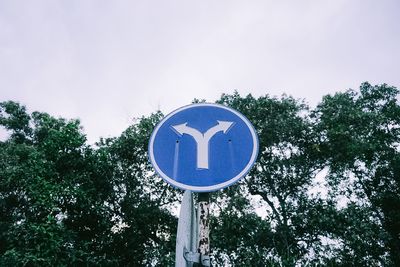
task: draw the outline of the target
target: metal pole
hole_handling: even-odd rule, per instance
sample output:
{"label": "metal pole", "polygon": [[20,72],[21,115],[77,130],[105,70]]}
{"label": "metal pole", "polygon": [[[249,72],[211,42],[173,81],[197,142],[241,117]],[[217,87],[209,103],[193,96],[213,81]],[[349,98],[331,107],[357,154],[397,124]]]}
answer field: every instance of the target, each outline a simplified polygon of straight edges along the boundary
{"label": "metal pole", "polygon": [[198,206],[199,204],[198,212],[199,220],[198,218],[199,226],[199,236],[198,251],[200,254],[200,262],[201,266],[211,266],[210,257],[210,251],[209,228],[209,193],[199,193],[198,198]]}
{"label": "metal pole", "polygon": [[199,262],[200,260],[198,255],[194,254],[197,248],[197,240],[198,236],[197,229],[198,225],[197,220],[193,199],[192,192],[187,190],[184,194],[182,201],[178,223],[177,235],[176,242],[176,250],[175,267],[192,267],[194,262]]}

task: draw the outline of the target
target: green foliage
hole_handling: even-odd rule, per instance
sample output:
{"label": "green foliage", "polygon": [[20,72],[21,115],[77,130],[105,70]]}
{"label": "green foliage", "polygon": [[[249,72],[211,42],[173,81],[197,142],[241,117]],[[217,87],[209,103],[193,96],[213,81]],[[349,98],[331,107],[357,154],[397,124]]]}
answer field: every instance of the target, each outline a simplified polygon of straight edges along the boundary
{"label": "green foliage", "polygon": [[[86,139],[77,120],[56,119],[45,113],[34,112],[30,115],[23,106],[13,102],[4,102],[0,104],[1,110],[0,124],[11,132],[10,138],[0,144],[0,266],[81,266],[149,266],[170,264],[176,226],[176,219],[159,201],[174,202],[166,198],[177,196],[167,190],[163,193],[152,183],[146,155],[148,135],[161,115],[143,119],[136,125],[131,127],[119,138],[104,140],[95,149],[86,145]],[[163,259],[159,256],[170,254]]]}
{"label": "green foliage", "polygon": [[[304,102],[285,95],[279,98],[266,95],[256,98],[251,95],[243,97],[236,93],[222,96],[217,102],[238,109],[254,124],[260,140],[259,157],[251,172],[236,185],[212,194],[211,242],[213,266],[400,266],[400,121],[399,90],[384,84],[375,86],[363,82],[359,91],[351,90],[326,96],[315,109],[310,109]],[[88,146],[79,121],[56,118],[41,112],[28,113],[25,106],[10,101],[0,103],[0,125],[8,131],[9,137],[0,143],[0,266],[173,266],[177,223],[177,218],[173,215],[182,193],[168,185],[155,174],[148,161],[147,148],[151,132],[163,116],[160,112],[138,119],[118,137],[102,139],[93,146]],[[198,104],[204,100],[193,100]]]}
{"label": "green foliage", "polygon": [[305,104],[290,97],[284,96],[280,99],[267,96],[256,98],[250,95],[243,98],[236,93],[232,95],[223,95],[219,103],[228,105],[242,112],[253,124],[257,130],[260,142],[259,155],[255,166],[246,179],[243,186],[245,186],[250,195],[262,197],[265,207],[264,212],[268,213],[267,219],[262,222],[271,228],[270,241],[273,251],[264,250],[263,257],[269,260],[279,259],[280,263],[286,266],[293,266],[306,255],[310,244],[319,240],[319,234],[316,225],[305,225],[299,217],[304,215],[298,211],[311,205],[307,193],[311,186],[314,177],[324,166],[318,156],[318,135],[313,130],[313,123],[309,117],[309,109]]}
{"label": "green foliage", "polygon": [[273,245],[269,240],[273,239],[273,235],[270,224],[257,215],[249,200],[242,191],[244,187],[238,186],[232,186],[223,193],[219,193],[212,201],[216,204],[218,216],[214,216],[211,221],[211,236],[213,251],[213,261],[216,266],[232,265],[237,266],[262,266],[269,262],[271,266],[275,261],[268,258],[267,255],[274,249]]}
{"label": "green foliage", "polygon": [[[235,202],[235,209],[248,211],[240,215],[220,213],[216,219],[220,225],[226,220],[232,223],[236,220],[244,222],[241,231],[245,237],[247,232],[257,233],[259,227],[246,221],[253,217],[254,211],[249,211],[248,205],[234,200],[242,198],[252,199],[261,197],[266,217],[261,220],[259,225],[268,225],[268,230],[263,230],[270,246],[261,246],[262,242],[256,242],[249,238],[246,246],[224,250],[224,244],[218,244],[216,259],[235,266],[259,265],[242,262],[250,253],[245,250],[259,251],[256,258],[262,258],[271,265],[289,266],[310,264],[334,266],[362,266],[399,265],[400,245],[399,165],[400,109],[397,99],[399,91],[395,88],[386,85],[372,86],[365,82],[360,88],[360,93],[349,91],[331,96],[325,96],[322,102],[315,110],[311,110],[301,101],[285,96],[279,99],[266,96],[255,98],[250,95],[243,97],[236,93],[232,95],[224,95],[218,102],[240,110],[255,125],[260,139],[260,152],[256,165],[241,184],[242,189],[234,198],[222,196],[225,200]],[[327,172],[325,194],[313,193],[314,187],[318,187],[317,176]],[[247,230],[246,225],[253,227]]]}
{"label": "green foliage", "polygon": [[[384,84],[373,86],[368,83],[363,83],[360,87],[360,93],[349,91],[325,97],[316,110],[316,116],[319,121],[318,128],[324,138],[323,145],[326,151],[325,157],[331,166],[331,171],[328,177],[333,194],[344,194],[348,199],[355,198],[359,201],[354,203],[373,219],[368,221],[369,228],[360,233],[359,240],[366,240],[368,235],[373,235],[377,245],[370,248],[371,256],[378,261],[384,261],[386,253],[390,253],[391,265],[400,266],[400,146],[400,108],[398,101],[399,90]],[[347,183],[347,189],[342,191],[343,183]],[[353,244],[352,249],[358,249],[358,244]],[[381,230],[378,235],[376,228]],[[386,249],[381,249],[382,244]]]}
{"label": "green foliage", "polygon": [[114,172],[111,178],[116,198],[114,211],[115,219],[121,227],[114,235],[116,242],[113,248],[115,254],[118,258],[120,266],[170,266],[174,257],[177,220],[171,213],[171,208],[178,199],[179,192],[165,185],[161,178],[154,174],[148,162],[147,152],[148,142],[151,133],[156,124],[162,117],[162,113],[156,113],[148,117],[140,119],[139,123],[133,125],[126,130],[119,138],[103,140],[97,144],[101,152],[106,154],[115,167]]}

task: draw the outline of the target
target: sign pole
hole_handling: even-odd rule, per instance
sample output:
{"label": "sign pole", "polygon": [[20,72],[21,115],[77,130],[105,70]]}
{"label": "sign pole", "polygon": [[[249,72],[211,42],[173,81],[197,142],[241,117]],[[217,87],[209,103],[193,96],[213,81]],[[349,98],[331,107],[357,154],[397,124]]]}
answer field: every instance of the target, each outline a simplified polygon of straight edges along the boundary
{"label": "sign pole", "polygon": [[210,232],[209,223],[209,213],[210,205],[209,200],[211,195],[207,192],[208,193],[198,193],[198,221],[199,225],[198,232],[199,230],[198,248],[198,252],[200,255],[200,266],[211,266],[210,257],[210,249],[209,230]]}
{"label": "sign pole", "polygon": [[198,236],[197,229],[198,225],[197,220],[192,193],[190,190],[186,190],[183,196],[178,223],[177,235],[176,240],[176,246],[175,267],[192,267],[197,258],[195,254],[192,253],[196,251],[197,245],[197,240]]}

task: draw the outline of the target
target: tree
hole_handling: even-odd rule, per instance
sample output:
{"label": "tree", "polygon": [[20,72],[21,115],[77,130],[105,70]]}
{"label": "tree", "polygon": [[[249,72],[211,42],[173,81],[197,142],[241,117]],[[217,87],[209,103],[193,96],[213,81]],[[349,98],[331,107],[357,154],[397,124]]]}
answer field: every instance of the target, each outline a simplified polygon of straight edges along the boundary
{"label": "tree", "polygon": [[81,263],[111,265],[114,261],[105,257],[111,225],[109,206],[103,204],[109,201],[113,191],[106,181],[107,177],[101,162],[94,151],[85,145],[86,138],[81,131],[79,121],[73,120],[56,119],[45,113],[35,112],[31,115],[27,113],[25,107],[13,102],[1,102],[0,124],[11,132],[10,138],[0,144],[0,167],[1,237],[1,265],[24,265],[47,266],[77,264]]}
{"label": "tree", "polygon": [[86,145],[86,140],[78,120],[56,119],[45,113],[35,112],[28,114],[25,107],[13,102],[1,102],[0,107],[0,124],[10,132],[10,137],[0,145],[0,265],[5,266],[19,265],[40,266],[74,266],[78,265],[95,266],[164,266],[171,262],[176,224],[176,219],[165,207],[165,203],[174,202],[177,194],[166,190],[158,190],[157,183],[151,180],[150,168],[146,158],[148,128],[153,127],[160,114],[142,120],[130,128],[119,138],[104,140],[95,148]]}
{"label": "tree", "polygon": [[[319,120],[318,127],[324,142],[320,145],[330,165],[330,173],[328,177],[333,191],[337,194],[345,195],[351,204],[352,209],[364,210],[362,218],[371,228],[361,233],[355,232],[360,240],[366,240],[365,236],[374,235],[375,242],[369,244],[368,251],[372,251],[373,257],[384,265],[388,265],[385,255],[389,251],[392,266],[400,266],[400,122],[400,107],[398,103],[399,92],[397,88],[388,86],[385,84],[373,86],[368,83],[362,83],[359,93],[351,90],[331,96],[326,96],[316,110],[316,116]],[[352,244],[351,249],[354,253],[356,244]],[[347,190],[343,190],[343,184],[347,184]],[[348,239],[348,235],[341,238]]]}
{"label": "tree", "polygon": [[177,219],[171,212],[178,200],[181,192],[166,185],[163,180],[156,175],[149,164],[147,153],[148,143],[152,130],[162,117],[162,113],[158,112],[147,117],[143,117],[122,133],[120,137],[102,140],[98,143],[99,151],[105,153],[115,168],[112,177],[113,185],[116,196],[113,209],[118,228],[114,235],[113,251],[118,258],[120,266],[171,266],[174,258],[176,228],[177,230]]}
{"label": "tree", "polygon": [[[243,97],[236,93],[222,96],[217,102],[241,111],[255,125],[260,141],[259,155],[255,165],[246,177],[233,186],[211,194],[214,211],[211,221],[211,242],[214,265],[239,266],[400,266],[400,121],[399,90],[384,84],[375,86],[363,82],[359,91],[350,90],[325,97],[313,111],[304,102],[285,95],[279,98],[266,95],[256,98],[251,95]],[[41,112],[28,113],[25,107],[15,102],[0,102],[0,125],[8,130],[9,136],[5,141],[0,141],[0,266],[173,266],[177,220],[175,213],[182,192],[169,186],[154,173],[147,158],[147,148],[150,134],[163,115],[159,112],[138,119],[118,137],[102,139],[92,147],[88,145],[79,121],[56,118]]]}
{"label": "tree", "polygon": [[[260,229],[254,229],[255,232],[264,229],[270,229],[263,233],[270,246],[263,246],[262,257],[285,266],[293,266],[297,263],[310,261],[314,258],[323,258],[318,253],[320,246],[312,247],[319,244],[326,234],[326,230],[319,226],[326,223],[324,213],[328,214],[334,211],[333,203],[322,200],[317,196],[313,198],[309,195],[315,176],[326,166],[320,158],[318,148],[318,133],[314,131],[309,109],[302,101],[298,101],[290,97],[284,96],[280,99],[264,96],[257,99],[250,95],[243,97],[236,93],[232,95],[223,95],[218,103],[230,106],[242,112],[254,125],[258,133],[260,143],[259,156],[256,164],[243,183],[244,189],[238,190],[247,192],[252,196],[260,196],[265,205],[267,216],[265,220],[257,219]],[[248,213],[246,218],[250,220],[254,214]],[[310,250],[314,250],[314,256],[309,254]],[[230,200],[240,198],[238,194]],[[245,205],[236,209],[247,209]],[[259,247],[260,242],[252,244]],[[245,223],[247,219],[240,217]]]}
{"label": "tree", "polygon": [[274,250],[273,243],[269,241],[272,240],[274,235],[272,231],[270,222],[261,218],[256,212],[248,195],[244,190],[246,190],[244,186],[234,185],[221,192],[212,195],[211,203],[213,203],[213,212],[214,216],[211,217],[211,242],[213,257],[213,265],[218,266],[224,266],[228,265],[239,266],[278,266],[279,261],[268,256]]}

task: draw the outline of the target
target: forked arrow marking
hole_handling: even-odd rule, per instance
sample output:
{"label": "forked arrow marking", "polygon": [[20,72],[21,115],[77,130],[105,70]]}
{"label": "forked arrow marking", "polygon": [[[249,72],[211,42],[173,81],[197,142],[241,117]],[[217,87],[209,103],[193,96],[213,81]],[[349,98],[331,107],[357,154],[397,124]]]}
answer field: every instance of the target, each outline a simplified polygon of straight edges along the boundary
{"label": "forked arrow marking", "polygon": [[194,128],[187,126],[187,122],[185,123],[173,126],[172,127],[177,133],[179,135],[187,134],[193,137],[197,145],[197,168],[202,169],[209,169],[209,142],[213,136],[217,133],[221,131],[225,134],[228,132],[233,124],[233,122],[225,121],[221,121],[217,120],[218,124],[214,126],[209,129],[203,134],[201,132]]}

